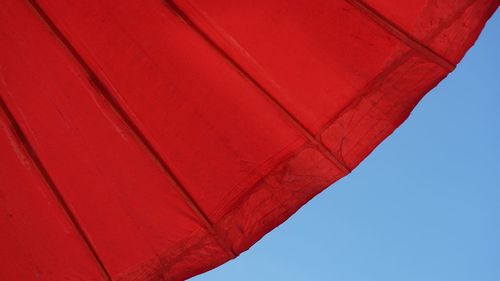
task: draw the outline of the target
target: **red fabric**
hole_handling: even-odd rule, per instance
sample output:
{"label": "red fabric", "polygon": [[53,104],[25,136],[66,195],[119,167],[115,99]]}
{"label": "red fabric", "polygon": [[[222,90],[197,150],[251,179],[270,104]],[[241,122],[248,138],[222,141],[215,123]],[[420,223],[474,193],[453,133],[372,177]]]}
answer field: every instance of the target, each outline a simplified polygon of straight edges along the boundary
{"label": "red fabric", "polygon": [[238,255],[287,218],[312,197],[352,170],[385,138],[406,119],[417,102],[455,67],[500,2],[496,0],[417,0],[401,1],[379,0],[321,0],[314,1],[156,0],[2,0],[0,4],[0,263],[0,280],[182,280],[217,266]]}

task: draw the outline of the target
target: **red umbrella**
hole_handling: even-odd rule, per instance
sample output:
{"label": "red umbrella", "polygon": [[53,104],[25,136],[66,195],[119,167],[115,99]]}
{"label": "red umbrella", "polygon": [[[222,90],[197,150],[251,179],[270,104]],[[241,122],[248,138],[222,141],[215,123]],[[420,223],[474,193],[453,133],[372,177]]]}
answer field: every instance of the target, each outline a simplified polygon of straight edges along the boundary
{"label": "red umbrella", "polygon": [[158,0],[1,0],[0,11],[0,280],[182,280],[220,265],[244,251],[326,187],[347,174],[404,121],[421,98],[454,69],[499,4],[499,0],[318,0],[314,1]]}

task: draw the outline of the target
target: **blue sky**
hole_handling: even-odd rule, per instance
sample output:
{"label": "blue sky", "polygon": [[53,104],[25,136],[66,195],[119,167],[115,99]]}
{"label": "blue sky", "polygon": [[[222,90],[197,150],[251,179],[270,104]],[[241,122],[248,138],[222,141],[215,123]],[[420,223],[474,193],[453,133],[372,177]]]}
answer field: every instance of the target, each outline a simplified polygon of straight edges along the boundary
{"label": "blue sky", "polygon": [[323,280],[362,281],[472,281],[500,281],[500,13],[496,13],[487,25],[479,39],[454,72],[423,99],[406,122],[384,142],[350,175],[335,184],[312,200],[287,221],[235,260],[191,280],[194,281],[300,281]]}

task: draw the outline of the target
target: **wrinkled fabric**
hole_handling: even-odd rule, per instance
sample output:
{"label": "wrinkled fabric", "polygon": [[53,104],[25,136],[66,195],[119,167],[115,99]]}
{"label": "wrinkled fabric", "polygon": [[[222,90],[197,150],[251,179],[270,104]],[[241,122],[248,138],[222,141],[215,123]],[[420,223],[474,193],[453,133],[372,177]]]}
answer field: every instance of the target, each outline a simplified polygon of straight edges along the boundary
{"label": "wrinkled fabric", "polygon": [[499,5],[498,0],[322,0],[312,1],[258,0],[252,1],[216,0],[1,0],[0,13],[0,280],[32,281],[100,280],[183,280],[213,268],[241,254],[317,194],[347,174],[404,121],[422,97],[450,73],[476,39],[485,23]]}

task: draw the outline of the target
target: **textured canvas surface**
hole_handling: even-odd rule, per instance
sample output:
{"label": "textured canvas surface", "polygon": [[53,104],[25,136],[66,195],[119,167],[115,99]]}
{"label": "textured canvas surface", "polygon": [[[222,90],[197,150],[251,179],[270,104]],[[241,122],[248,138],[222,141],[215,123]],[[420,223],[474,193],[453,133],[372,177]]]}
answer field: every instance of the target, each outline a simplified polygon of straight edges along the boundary
{"label": "textured canvas surface", "polygon": [[500,2],[495,0],[422,0],[400,1],[378,0],[319,0],[315,1],[153,0],[3,0],[0,4],[0,240],[0,280],[182,280],[211,269],[246,250],[318,193],[351,171],[405,120],[420,99],[451,72],[472,44]]}

